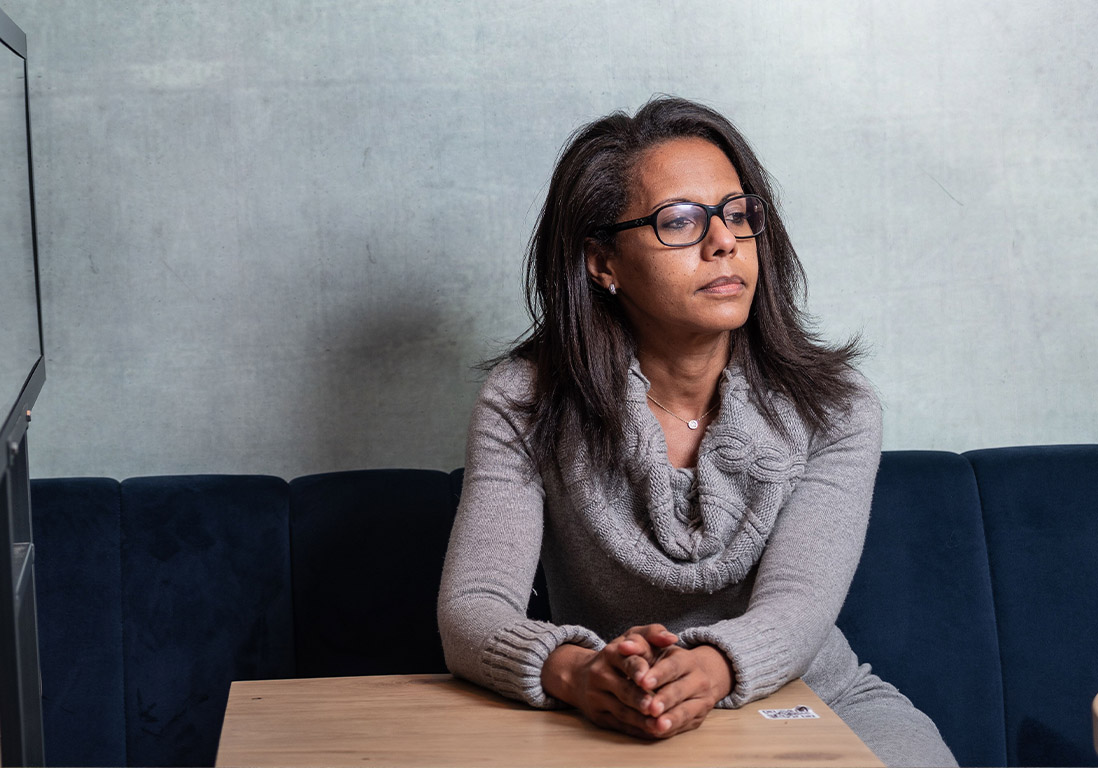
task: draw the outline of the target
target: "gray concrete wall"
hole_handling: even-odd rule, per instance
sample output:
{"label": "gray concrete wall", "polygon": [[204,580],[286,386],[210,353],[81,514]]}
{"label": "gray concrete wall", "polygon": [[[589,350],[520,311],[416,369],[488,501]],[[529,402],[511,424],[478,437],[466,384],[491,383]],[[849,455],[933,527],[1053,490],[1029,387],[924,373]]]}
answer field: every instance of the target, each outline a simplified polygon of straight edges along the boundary
{"label": "gray concrete wall", "polygon": [[950,448],[1098,440],[1094,222],[1098,208],[1098,96],[1094,69],[1098,3],[1016,0],[765,2],[371,2],[351,0],[0,0],[29,38],[48,375],[31,433],[32,463],[38,476],[257,471],[288,477],[318,471],[387,466],[456,467],[463,462],[464,429],[478,383],[471,366],[525,330],[520,260],[557,151],[575,126],[616,108],[634,109],[656,91],[701,99],[728,114],[746,133],[782,186],[787,223],[809,274],[811,308],[832,340],[860,330],[873,351],[864,366],[886,402],[886,448]]}

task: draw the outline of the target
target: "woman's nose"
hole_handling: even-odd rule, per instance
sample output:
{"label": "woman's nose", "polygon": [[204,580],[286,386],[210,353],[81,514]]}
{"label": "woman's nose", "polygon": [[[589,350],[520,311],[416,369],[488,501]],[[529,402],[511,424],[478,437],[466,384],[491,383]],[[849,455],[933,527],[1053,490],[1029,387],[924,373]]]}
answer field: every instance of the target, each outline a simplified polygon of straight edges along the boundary
{"label": "woman's nose", "polygon": [[734,255],[738,242],[721,215],[715,214],[710,220],[710,226],[703,244],[703,250],[706,258],[714,258],[725,255]]}

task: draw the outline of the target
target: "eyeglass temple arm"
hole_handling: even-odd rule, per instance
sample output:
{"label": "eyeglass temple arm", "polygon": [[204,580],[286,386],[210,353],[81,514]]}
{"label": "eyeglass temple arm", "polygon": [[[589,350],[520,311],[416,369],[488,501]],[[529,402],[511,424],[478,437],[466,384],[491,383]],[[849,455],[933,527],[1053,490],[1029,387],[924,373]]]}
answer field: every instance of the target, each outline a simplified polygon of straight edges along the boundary
{"label": "eyeglass temple arm", "polygon": [[652,223],[653,219],[656,213],[642,218],[621,222],[606,227],[604,231],[609,233],[613,233],[627,229],[641,227]]}

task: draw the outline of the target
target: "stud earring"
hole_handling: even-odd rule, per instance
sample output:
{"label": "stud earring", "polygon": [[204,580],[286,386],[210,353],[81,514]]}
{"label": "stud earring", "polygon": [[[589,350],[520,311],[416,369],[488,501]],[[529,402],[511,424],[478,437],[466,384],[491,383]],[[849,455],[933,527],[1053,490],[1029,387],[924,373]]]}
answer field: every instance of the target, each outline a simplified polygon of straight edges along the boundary
{"label": "stud earring", "polygon": [[608,289],[611,295],[616,295],[617,293],[617,289],[615,284],[611,283]]}

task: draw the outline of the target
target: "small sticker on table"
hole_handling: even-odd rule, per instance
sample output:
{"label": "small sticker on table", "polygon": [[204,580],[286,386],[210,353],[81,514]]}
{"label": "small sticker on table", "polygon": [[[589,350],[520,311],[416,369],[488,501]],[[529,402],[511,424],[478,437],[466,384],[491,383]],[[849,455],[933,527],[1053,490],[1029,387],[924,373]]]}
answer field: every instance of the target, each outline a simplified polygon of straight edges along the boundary
{"label": "small sticker on table", "polygon": [[767,719],[782,720],[807,719],[818,719],[820,716],[807,706],[802,705],[793,708],[785,709],[767,709],[759,710],[760,714]]}

